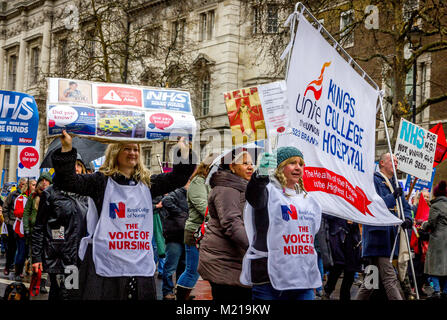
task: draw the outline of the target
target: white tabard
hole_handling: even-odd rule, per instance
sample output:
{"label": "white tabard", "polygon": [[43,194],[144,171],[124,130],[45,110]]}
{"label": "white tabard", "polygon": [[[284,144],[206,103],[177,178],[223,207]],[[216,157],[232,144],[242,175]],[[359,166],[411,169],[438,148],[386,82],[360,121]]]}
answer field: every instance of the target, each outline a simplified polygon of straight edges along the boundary
{"label": "white tabard", "polygon": [[243,268],[240,278],[241,284],[252,285],[250,264],[252,259],[268,257],[268,272],[271,283],[274,289],[279,290],[307,289],[320,287],[322,283],[317,261],[317,253],[314,248],[314,240],[321,223],[321,206],[313,199],[311,195],[297,194],[293,191],[293,196],[288,196],[279,188],[270,182],[267,186],[269,196],[268,203],[269,225],[267,236],[267,244],[268,252],[262,252],[253,248],[254,231],[253,222],[253,209],[247,201],[244,216],[244,222],[250,245],[243,260]]}
{"label": "white tabard", "polygon": [[109,178],[106,187],[103,204],[102,211],[93,236],[93,259],[97,274],[106,277],[133,276],[154,276],[155,268],[152,243],[153,231],[153,215],[151,194],[149,188],[141,182],[134,186],[126,185],[121,185]]}

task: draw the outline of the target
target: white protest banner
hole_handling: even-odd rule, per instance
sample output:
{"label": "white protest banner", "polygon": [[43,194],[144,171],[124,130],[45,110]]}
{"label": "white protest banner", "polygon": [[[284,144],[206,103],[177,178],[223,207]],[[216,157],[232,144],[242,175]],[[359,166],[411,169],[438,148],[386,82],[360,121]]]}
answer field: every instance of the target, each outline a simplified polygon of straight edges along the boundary
{"label": "white protest banner", "polygon": [[236,146],[256,141],[263,140],[278,133],[284,132],[289,123],[287,98],[285,80],[271,83],[259,85],[254,87],[238,89],[224,93],[224,99],[228,114],[232,137],[232,144]]}
{"label": "white protest banner", "polygon": [[187,136],[190,140],[196,129],[196,122],[192,113],[190,92],[174,89],[156,88],[107,83],[55,78],[48,78],[47,118],[48,136],[60,135],[63,129],[70,133],[98,140],[125,141],[138,141],[166,139],[172,136]]}
{"label": "white protest banner", "polygon": [[374,171],[375,129],[376,110],[378,91],[365,81],[339,54],[307,20],[300,14],[298,28],[291,57],[287,81],[290,122],[292,127],[290,133],[280,136],[278,146],[295,146],[303,152],[305,164],[304,177],[304,186],[320,204],[323,212],[332,215],[363,224],[380,226],[400,224],[402,222],[389,212],[382,198],[376,193],[373,180]]}
{"label": "white protest banner", "polygon": [[432,175],[433,165],[437,141],[437,135],[402,118],[401,119],[398,134],[396,141],[394,153],[398,161],[398,165],[397,168],[401,171],[409,174],[423,180],[429,181]]}
{"label": "white protest banner", "polygon": [[36,144],[34,147],[28,146],[19,146],[18,149],[17,159],[19,160],[17,176],[21,178],[23,177],[34,178],[39,177],[40,171],[39,166],[41,161],[40,156],[40,141],[36,139]]}

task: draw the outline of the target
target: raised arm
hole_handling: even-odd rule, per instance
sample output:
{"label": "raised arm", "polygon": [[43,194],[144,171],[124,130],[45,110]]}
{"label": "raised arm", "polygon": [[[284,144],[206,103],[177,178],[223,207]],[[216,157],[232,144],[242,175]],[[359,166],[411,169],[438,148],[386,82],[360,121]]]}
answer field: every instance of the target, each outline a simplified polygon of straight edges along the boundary
{"label": "raised arm", "polygon": [[269,182],[269,176],[260,176],[257,170],[255,173],[251,177],[249,182],[248,182],[245,195],[246,195],[246,199],[251,206],[255,209],[262,209],[267,207],[268,199],[268,191],[266,187]]}
{"label": "raised arm", "polygon": [[175,148],[174,153],[174,162],[173,171],[169,173],[164,173],[151,176],[151,193],[153,198],[170,192],[185,185],[195,169],[194,153],[189,148],[181,139]]}
{"label": "raised arm", "polygon": [[107,180],[102,174],[103,173],[96,172],[92,174],[76,174],[75,167],[77,156],[77,152],[75,148],[72,148],[71,140],[71,136],[67,134],[64,129],[61,139],[62,148],[55,151],[52,156],[52,160],[55,172],[54,184],[65,191],[71,192],[86,196],[90,196],[96,203],[97,199],[102,198]]}

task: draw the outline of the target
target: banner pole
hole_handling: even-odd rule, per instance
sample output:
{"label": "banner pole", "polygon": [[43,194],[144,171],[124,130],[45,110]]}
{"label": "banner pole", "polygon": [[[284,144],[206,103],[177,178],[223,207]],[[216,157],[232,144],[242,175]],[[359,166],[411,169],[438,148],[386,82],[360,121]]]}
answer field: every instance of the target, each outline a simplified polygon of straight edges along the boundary
{"label": "banner pole", "polygon": [[[380,106],[383,118],[384,126],[388,144],[390,156],[393,163],[393,172],[396,185],[398,182],[396,170],[394,164],[394,157],[392,151],[386,120],[386,118],[383,106],[383,94],[382,90],[379,94],[379,98]],[[408,236],[407,232],[403,229],[408,247],[410,259],[410,264],[413,277],[414,284],[417,298],[419,301],[419,296],[415,273],[412,259],[411,248],[409,244]],[[398,203],[402,217],[398,217],[405,221],[403,208],[402,201],[401,197],[398,198]],[[398,226],[399,231],[397,233],[395,241],[395,246],[397,241],[397,237],[402,226]],[[392,260],[394,253],[394,247],[393,250],[390,260]],[[398,187],[400,186],[395,186]]]}
{"label": "banner pole", "polygon": [[164,173],[163,167],[160,159],[160,155],[158,154],[156,154],[158,161],[158,163],[160,167],[161,173]]}
{"label": "banner pole", "polygon": [[415,178],[411,185],[409,189],[409,192],[406,198],[407,202],[408,201],[414,188],[416,183],[418,179],[416,176]]}

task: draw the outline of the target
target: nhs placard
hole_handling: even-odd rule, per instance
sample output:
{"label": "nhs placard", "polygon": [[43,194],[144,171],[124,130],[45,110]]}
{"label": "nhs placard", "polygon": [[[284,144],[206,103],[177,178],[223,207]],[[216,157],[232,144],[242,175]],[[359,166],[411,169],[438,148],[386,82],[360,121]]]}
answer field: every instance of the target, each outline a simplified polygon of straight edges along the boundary
{"label": "nhs placard", "polygon": [[37,133],[39,121],[39,115],[36,103],[34,97],[24,93],[0,90],[0,144],[9,145],[19,145],[34,146],[36,142]]}
{"label": "nhs placard", "polygon": [[168,111],[172,111],[191,112],[191,103],[190,96],[189,92],[181,91],[177,90],[163,89],[144,89],[143,91],[144,107],[150,109],[163,109]]}
{"label": "nhs placard", "polygon": [[398,162],[398,169],[401,171],[423,180],[430,181],[432,174],[433,164],[437,140],[437,135],[402,118],[400,124],[394,152]]}

